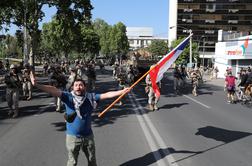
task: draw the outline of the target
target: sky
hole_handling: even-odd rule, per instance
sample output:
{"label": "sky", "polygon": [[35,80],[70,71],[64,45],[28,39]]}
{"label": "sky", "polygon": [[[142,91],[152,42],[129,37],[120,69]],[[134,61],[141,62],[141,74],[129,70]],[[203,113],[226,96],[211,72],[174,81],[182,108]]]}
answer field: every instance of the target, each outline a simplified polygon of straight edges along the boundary
{"label": "sky", "polygon": [[[98,18],[102,19],[110,25],[118,24],[118,22],[122,22],[124,24],[128,27],[149,27],[153,28],[153,32],[154,36],[168,37],[168,0],[91,0],[91,4],[92,4],[94,8],[91,12],[92,12],[92,20]],[[52,17],[56,12],[55,7],[50,7],[46,6],[41,9],[45,12],[45,16],[40,24],[40,29],[43,23],[50,21]],[[17,28],[13,25],[8,33],[13,34]],[[2,31],[1,33],[6,33]]]}

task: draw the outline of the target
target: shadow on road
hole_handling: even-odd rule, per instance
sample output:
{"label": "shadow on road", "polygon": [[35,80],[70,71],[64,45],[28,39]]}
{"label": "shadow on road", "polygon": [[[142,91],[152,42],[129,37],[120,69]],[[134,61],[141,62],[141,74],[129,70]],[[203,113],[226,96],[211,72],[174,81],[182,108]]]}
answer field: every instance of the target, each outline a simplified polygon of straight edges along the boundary
{"label": "shadow on road", "polygon": [[54,125],[57,129],[55,130],[60,131],[66,131],[66,123],[64,122],[55,122],[50,124]]}
{"label": "shadow on road", "polygon": [[167,104],[160,107],[158,108],[163,109],[167,109],[178,108],[184,105],[188,105],[190,103],[179,103],[175,104]]}
{"label": "shadow on road", "polygon": [[[173,148],[168,148],[164,149],[158,149],[157,151],[151,152],[143,156],[126,162],[120,165],[121,166],[147,166],[152,164],[158,161],[155,160],[159,160],[166,157],[167,156],[171,154],[178,153],[191,153],[195,154],[193,155],[198,154],[202,152],[197,152],[185,150],[176,150]],[[154,157],[155,155],[156,157],[156,158]]]}
{"label": "shadow on road", "polygon": [[[55,110],[51,107],[48,107],[47,109],[48,104],[44,104],[46,105],[37,105],[27,106],[23,106],[19,108],[19,114],[18,118],[26,117],[27,116],[31,116],[39,113],[40,110],[43,110],[43,114],[45,112],[52,112]],[[1,107],[0,116],[0,120],[11,118],[8,115],[9,107]]]}
{"label": "shadow on road", "polygon": [[237,131],[235,131],[224,129],[211,126],[207,126],[205,127],[199,128],[197,132],[194,134],[197,135],[202,136],[207,138],[216,140],[217,141],[224,142],[218,145],[204,150],[199,153],[195,154],[179,159],[173,162],[179,162],[197,155],[203,153],[210,151],[225,145],[227,144],[249,136],[252,135],[252,133]]}

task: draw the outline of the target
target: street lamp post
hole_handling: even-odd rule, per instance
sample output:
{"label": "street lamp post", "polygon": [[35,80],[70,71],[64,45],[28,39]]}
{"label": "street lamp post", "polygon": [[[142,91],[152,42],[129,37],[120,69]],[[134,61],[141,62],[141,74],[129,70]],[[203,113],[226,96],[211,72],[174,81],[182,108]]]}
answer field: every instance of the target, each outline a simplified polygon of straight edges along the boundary
{"label": "street lamp post", "polygon": [[189,66],[191,69],[192,65],[192,29],[188,29],[182,26],[171,26],[170,29],[175,28],[176,27],[181,28],[187,31],[188,33],[189,31],[190,39],[190,43],[189,48],[190,46],[189,50],[190,48],[189,57]]}

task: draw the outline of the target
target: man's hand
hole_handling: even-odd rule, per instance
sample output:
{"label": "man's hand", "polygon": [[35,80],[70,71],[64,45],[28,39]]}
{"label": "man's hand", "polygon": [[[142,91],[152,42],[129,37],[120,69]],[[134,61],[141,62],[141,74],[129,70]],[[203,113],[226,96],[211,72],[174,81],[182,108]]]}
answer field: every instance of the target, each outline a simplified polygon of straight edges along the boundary
{"label": "man's hand", "polygon": [[123,93],[127,93],[130,92],[131,88],[130,87],[126,87],[123,89]]}

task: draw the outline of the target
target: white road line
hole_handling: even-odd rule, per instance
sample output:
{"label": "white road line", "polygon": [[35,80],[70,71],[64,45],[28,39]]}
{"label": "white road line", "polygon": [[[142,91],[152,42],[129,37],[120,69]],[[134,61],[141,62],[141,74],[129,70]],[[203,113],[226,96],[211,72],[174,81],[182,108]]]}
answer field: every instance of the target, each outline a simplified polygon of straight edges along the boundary
{"label": "white road line", "polygon": [[[151,121],[147,114],[145,114],[145,110],[144,109],[141,105],[136,99],[135,95],[132,93],[130,93],[129,96],[130,99],[132,104],[133,104],[134,110],[136,112],[139,123],[145,135],[147,141],[151,150],[154,152],[154,156],[159,166],[166,166],[171,165],[178,166],[178,164],[174,162],[175,160],[172,155],[167,148],[168,148],[161,136]],[[167,153],[168,150],[168,155],[165,154],[165,152],[163,152],[163,155],[167,155],[163,158],[161,153],[157,151],[161,149],[165,149]]]}
{"label": "white road line", "polygon": [[202,106],[206,108],[210,109],[211,107],[200,102],[195,99],[192,98],[186,95],[182,95],[185,97],[189,99]]}

